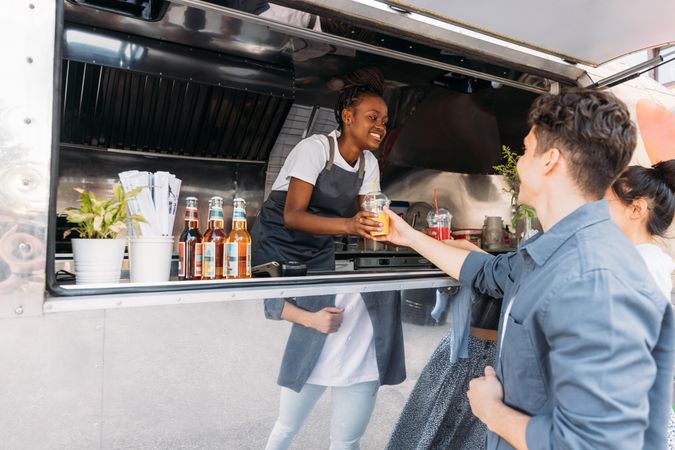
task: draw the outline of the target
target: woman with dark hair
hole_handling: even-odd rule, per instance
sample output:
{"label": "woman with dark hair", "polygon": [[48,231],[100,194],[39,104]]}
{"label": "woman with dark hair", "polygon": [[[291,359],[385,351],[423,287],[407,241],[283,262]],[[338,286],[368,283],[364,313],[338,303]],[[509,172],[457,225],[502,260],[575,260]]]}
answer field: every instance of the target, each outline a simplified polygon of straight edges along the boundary
{"label": "woman with dark hair", "polygon": [[[655,243],[655,237],[666,238],[667,231],[673,221],[675,210],[675,159],[657,163],[651,168],[639,166],[630,166],[611,187],[606,195],[612,219],[636,247],[661,291],[670,300],[673,286],[671,277],[675,266],[672,259]],[[668,448],[675,448],[675,415],[671,410],[671,415],[668,436]]]}
{"label": "woman with dark hair", "polygon": [[[405,380],[405,373],[399,296],[398,292],[330,295],[265,300],[266,318],[291,321],[293,325],[284,355],[278,379],[281,389],[279,415],[267,443],[267,449],[287,449],[326,387],[332,390],[331,449],[357,449],[374,407],[377,392],[381,384],[397,384]],[[387,107],[382,97],[384,83],[382,74],[374,69],[364,69],[342,79],[344,83],[335,111],[338,129],[327,135],[313,135],[297,144],[288,156],[252,229],[252,256],[254,264],[295,261],[305,263],[311,271],[335,271],[333,235],[350,234],[370,238],[370,232],[381,230],[381,224],[373,219],[373,214],[357,209],[365,194],[379,186],[379,171],[377,161],[371,151],[377,149],[386,134]]]}
{"label": "woman with dark hair", "polygon": [[672,285],[671,275],[674,268],[673,261],[655,242],[655,237],[666,237],[666,232],[672,223],[675,210],[675,159],[658,163],[651,168],[631,165],[617,180],[608,192],[607,198],[612,219],[637,248],[654,279],[667,298],[671,297]]}

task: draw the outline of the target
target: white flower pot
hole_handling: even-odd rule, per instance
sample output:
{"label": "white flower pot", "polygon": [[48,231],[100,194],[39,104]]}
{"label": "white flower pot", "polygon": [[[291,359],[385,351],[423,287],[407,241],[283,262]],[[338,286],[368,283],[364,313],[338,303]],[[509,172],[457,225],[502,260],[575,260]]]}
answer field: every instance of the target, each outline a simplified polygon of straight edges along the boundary
{"label": "white flower pot", "polygon": [[88,284],[117,283],[120,279],[126,241],[125,239],[71,239],[72,244],[74,261],[76,276],[76,284]]}

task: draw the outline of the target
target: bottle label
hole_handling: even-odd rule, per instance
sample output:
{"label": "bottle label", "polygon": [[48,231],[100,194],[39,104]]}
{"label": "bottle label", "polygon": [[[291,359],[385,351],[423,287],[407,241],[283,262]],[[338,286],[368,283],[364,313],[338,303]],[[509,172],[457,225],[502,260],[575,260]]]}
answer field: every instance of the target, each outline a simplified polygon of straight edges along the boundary
{"label": "bottle label", "polygon": [[249,277],[251,276],[251,242],[247,243],[246,252],[246,276]]}
{"label": "bottle label", "polygon": [[223,220],[224,218],[223,208],[212,207],[209,212],[209,220]]}
{"label": "bottle label", "polygon": [[233,221],[236,220],[244,220],[246,219],[245,214],[245,209],[240,207],[235,207],[233,210]]}
{"label": "bottle label", "polygon": [[201,278],[202,274],[202,243],[196,243],[195,246],[194,263],[193,268],[194,266],[194,278]]}
{"label": "bottle label", "polygon": [[198,220],[198,210],[195,208],[186,207],[184,216],[184,220],[189,220],[194,221]]}
{"label": "bottle label", "polygon": [[178,276],[181,277],[185,277],[186,270],[185,251],[186,245],[185,247],[185,242],[179,242],[178,245],[179,262],[178,269]]}
{"label": "bottle label", "polygon": [[208,242],[202,244],[203,256],[203,265],[202,269],[203,273],[203,277],[208,278],[216,278],[216,242]]}
{"label": "bottle label", "polygon": [[238,271],[238,264],[239,260],[238,249],[238,245],[236,242],[233,242],[225,244],[226,256],[225,256],[227,264],[227,276],[233,278],[237,278],[239,274]]}

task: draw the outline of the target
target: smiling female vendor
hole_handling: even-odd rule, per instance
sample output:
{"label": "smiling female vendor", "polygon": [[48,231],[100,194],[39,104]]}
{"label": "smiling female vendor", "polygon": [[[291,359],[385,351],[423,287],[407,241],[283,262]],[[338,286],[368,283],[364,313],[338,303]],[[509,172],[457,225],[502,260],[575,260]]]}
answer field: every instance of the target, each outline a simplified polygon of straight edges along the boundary
{"label": "smiling female vendor", "polygon": [[[284,355],[278,379],[281,390],[279,415],[267,443],[267,450],[287,449],[315,404],[328,386],[332,391],[330,449],[357,449],[373,410],[379,385],[397,384],[406,379],[398,292],[317,295],[292,299],[266,299],[265,305],[266,318],[291,321],[293,325]],[[346,77],[335,110],[338,129],[327,135],[314,135],[300,142],[289,154],[252,229],[252,255],[254,263],[298,261],[307,264],[309,270],[335,271],[333,235],[348,234],[370,238],[370,231],[380,230],[380,223],[372,220],[372,214],[357,210],[357,202],[379,182],[378,162],[371,151],[377,149],[386,134],[387,107],[382,97],[384,79],[377,69],[362,69]]]}

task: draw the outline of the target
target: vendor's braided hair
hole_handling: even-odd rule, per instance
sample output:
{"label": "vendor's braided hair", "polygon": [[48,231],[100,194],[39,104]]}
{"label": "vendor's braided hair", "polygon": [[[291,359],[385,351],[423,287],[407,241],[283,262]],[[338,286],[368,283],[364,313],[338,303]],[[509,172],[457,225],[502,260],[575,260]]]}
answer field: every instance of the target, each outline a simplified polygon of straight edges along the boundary
{"label": "vendor's braided hair", "polygon": [[353,107],[358,105],[362,97],[370,95],[382,97],[384,89],[384,78],[380,70],[376,68],[362,68],[342,78],[344,85],[340,92],[335,108],[335,116],[338,126],[338,130],[342,130],[343,126],[342,119],[342,113],[344,109]]}

